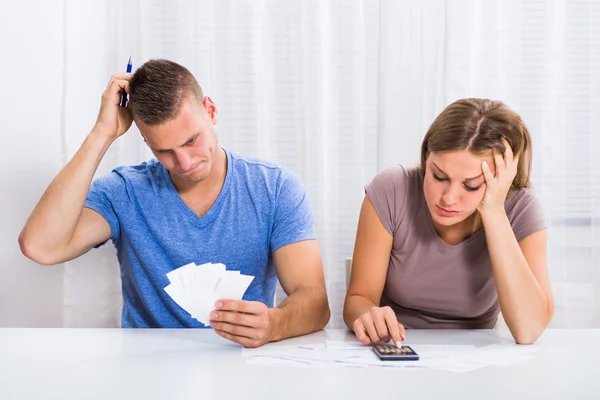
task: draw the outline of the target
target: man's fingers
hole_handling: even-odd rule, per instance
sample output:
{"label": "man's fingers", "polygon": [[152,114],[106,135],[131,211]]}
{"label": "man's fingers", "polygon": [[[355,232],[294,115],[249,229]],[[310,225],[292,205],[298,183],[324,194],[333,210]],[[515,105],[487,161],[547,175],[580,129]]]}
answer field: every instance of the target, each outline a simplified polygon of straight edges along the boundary
{"label": "man's fingers", "polygon": [[242,326],[228,323],[224,322],[219,322],[211,321],[211,327],[216,330],[227,333],[234,336],[243,337],[249,339],[260,339],[262,336],[260,331],[252,327]]}
{"label": "man's fingers", "polygon": [[258,340],[245,337],[241,336],[233,335],[225,331],[215,329],[214,331],[220,336],[248,348],[254,348],[260,346],[261,342]]}
{"label": "man's fingers", "polygon": [[230,311],[234,311],[251,314],[258,314],[268,312],[268,307],[263,303],[254,301],[236,300],[227,300],[218,300],[215,304],[215,309],[219,310]]}
{"label": "man's fingers", "polygon": [[111,85],[114,80],[122,80],[129,81],[133,77],[133,73],[119,73],[117,74],[113,74],[110,79],[108,84],[107,85],[107,90],[109,89]]}
{"label": "man's fingers", "polygon": [[212,311],[210,317],[211,321],[228,323],[243,326],[262,329],[266,328],[266,320],[255,314],[244,313],[232,311],[225,311],[221,310]]}
{"label": "man's fingers", "polygon": [[109,103],[112,105],[120,105],[121,95],[123,90],[128,93],[129,89],[129,82],[120,80],[115,81],[111,82],[111,84],[105,93],[103,94],[102,101],[103,104]]}
{"label": "man's fingers", "polygon": [[129,82],[125,80],[113,80],[107,91],[107,93],[113,94],[122,92],[122,90],[125,90],[125,92],[129,93]]}

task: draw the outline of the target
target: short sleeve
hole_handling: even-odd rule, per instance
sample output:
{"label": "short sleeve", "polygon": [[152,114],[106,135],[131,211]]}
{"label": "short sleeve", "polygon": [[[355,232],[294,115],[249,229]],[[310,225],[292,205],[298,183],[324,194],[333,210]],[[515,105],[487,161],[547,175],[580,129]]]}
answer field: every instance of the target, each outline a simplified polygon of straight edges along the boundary
{"label": "short sleeve", "polygon": [[547,229],[547,225],[544,213],[543,206],[540,201],[530,189],[522,189],[514,195],[515,199],[513,203],[507,211],[507,214],[517,241],[519,242],[537,231]]}
{"label": "short sleeve", "polygon": [[[109,223],[111,230],[111,240],[118,241],[120,234],[120,228],[119,221],[115,212],[114,206],[114,202],[118,200],[120,196],[126,196],[125,184],[121,176],[114,171],[109,174],[96,179],[92,182],[84,207],[91,209],[97,212]],[[100,248],[105,242],[95,246]]]}
{"label": "short sleeve", "polygon": [[273,252],[282,247],[297,242],[316,238],[314,227],[314,221],[309,200],[304,186],[299,177],[283,168],[278,180],[275,202],[272,233],[271,236],[271,251]]}
{"label": "short sleeve", "polygon": [[386,169],[375,176],[372,181],[365,186],[365,191],[372,203],[378,216],[386,230],[394,236],[400,224],[402,209],[407,197],[407,188],[409,177],[405,168],[400,165],[397,165]]}

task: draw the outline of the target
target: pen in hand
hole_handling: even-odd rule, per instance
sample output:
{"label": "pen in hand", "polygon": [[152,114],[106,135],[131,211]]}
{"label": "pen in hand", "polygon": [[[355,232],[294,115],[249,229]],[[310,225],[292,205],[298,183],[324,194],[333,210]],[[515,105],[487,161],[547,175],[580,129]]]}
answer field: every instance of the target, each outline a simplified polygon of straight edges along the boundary
{"label": "pen in hand", "polygon": [[[121,99],[120,106],[122,107],[126,107],[128,103],[129,98],[129,94],[125,92],[124,88],[121,95]],[[129,60],[126,68],[126,72],[130,74],[132,70],[131,57],[130,55]]]}

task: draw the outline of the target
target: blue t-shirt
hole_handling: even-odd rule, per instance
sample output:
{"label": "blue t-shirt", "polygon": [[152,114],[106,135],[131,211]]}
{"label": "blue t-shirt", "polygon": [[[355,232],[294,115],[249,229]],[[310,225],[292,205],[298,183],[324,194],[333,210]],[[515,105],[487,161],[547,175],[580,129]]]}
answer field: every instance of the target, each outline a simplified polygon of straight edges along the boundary
{"label": "blue t-shirt", "polygon": [[92,182],[85,206],[101,214],[111,226],[111,239],[116,248],[121,271],[123,300],[122,327],[164,327],[168,328],[205,327],[174,302],[164,289],[169,283],[166,273],[188,263],[224,263],[228,270],[238,270],[242,274],[256,276],[242,299],[262,302],[271,308],[277,281],[272,255],[277,249],[292,243],[315,238],[313,219],[304,186],[296,175],[281,167],[225,150],[227,157],[227,171],[224,185],[214,204],[202,218],[196,215],[181,199],[166,169],[155,159],[136,166],[120,167]]}

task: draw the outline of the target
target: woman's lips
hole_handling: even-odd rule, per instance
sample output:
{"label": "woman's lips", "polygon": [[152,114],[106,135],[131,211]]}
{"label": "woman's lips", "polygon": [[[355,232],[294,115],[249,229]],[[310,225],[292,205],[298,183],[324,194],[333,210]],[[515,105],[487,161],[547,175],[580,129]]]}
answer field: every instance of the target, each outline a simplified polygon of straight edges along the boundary
{"label": "woman's lips", "polygon": [[439,206],[436,206],[437,210],[438,210],[438,214],[444,217],[453,217],[459,214],[461,212],[459,211],[451,210],[443,208]]}

